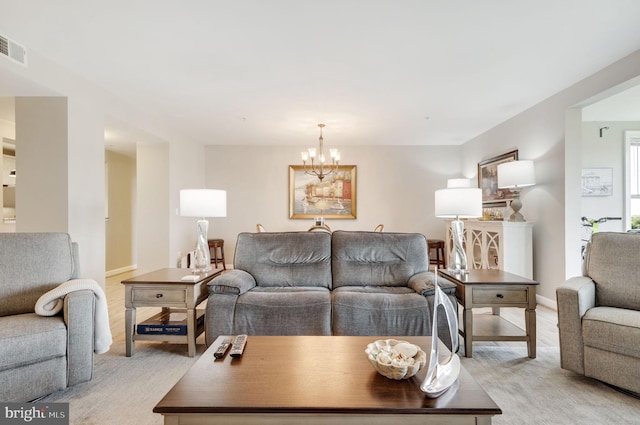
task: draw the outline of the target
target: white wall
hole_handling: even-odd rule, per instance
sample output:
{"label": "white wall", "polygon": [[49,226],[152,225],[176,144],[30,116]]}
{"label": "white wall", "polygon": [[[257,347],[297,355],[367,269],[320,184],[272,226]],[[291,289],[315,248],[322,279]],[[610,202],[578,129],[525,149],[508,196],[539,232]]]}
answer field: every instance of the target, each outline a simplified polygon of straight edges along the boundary
{"label": "white wall", "polygon": [[521,159],[531,159],[535,162],[537,185],[522,192],[523,207],[522,212],[527,219],[534,222],[534,278],[541,283],[538,293],[548,301],[555,301],[555,290],[566,278],[580,273],[579,246],[579,222],[581,211],[580,182],[581,156],[581,112],[575,106],[592,98],[599,93],[632,79],[640,74],[640,50],[588,78],[568,88],[475,138],[464,145],[464,155],[463,170],[470,170],[482,159],[517,148]]}
{"label": "white wall", "polygon": [[[627,231],[630,227],[630,223],[625,223],[625,205],[624,201],[625,193],[625,131],[640,130],[640,122],[628,122],[594,121],[582,123],[582,168],[611,168],[613,173],[613,196],[581,197],[581,207],[582,215],[592,219],[603,217],[623,217],[622,221],[609,221],[600,225],[599,231]],[[609,130],[603,130],[602,139],[600,135],[600,128],[607,126]]]}
{"label": "white wall", "polygon": [[[376,225],[381,223],[385,225],[385,231],[420,232],[431,238],[444,239],[445,222],[434,217],[434,190],[445,187],[447,178],[461,177],[459,155],[461,147],[407,146],[334,146],[340,148],[343,164],[357,166],[357,220],[327,220],[327,224],[334,230],[373,230]],[[232,263],[237,234],[241,232],[255,232],[257,223],[263,224],[268,231],[305,231],[312,225],[311,220],[289,219],[289,165],[301,165],[299,154],[303,147],[275,146],[206,146],[205,151],[206,181],[207,188],[224,189],[228,192],[228,205],[227,218],[210,218],[209,237],[225,238],[225,252],[227,263]]]}
{"label": "white wall", "polygon": [[[197,218],[179,216],[179,190],[184,189],[212,188],[206,186],[204,168],[204,146],[184,141],[180,143],[173,143],[170,147],[170,153],[171,161],[170,165],[169,202],[170,223],[172,230],[169,243],[169,262],[174,268],[178,258],[195,249],[197,231],[196,226]],[[210,234],[213,229],[210,225]]]}
{"label": "white wall", "polygon": [[[66,184],[66,193],[60,193],[59,202],[37,204],[33,202],[23,204],[24,224],[33,223],[40,229],[50,231],[67,231],[80,247],[80,268],[83,275],[103,283],[105,274],[105,235],[104,212],[105,188],[104,179],[105,117],[137,129],[142,133],[151,135],[155,142],[170,144],[172,140],[183,141],[167,129],[167,122],[127,103],[127,99],[118,99],[96,86],[45,58],[35,51],[30,51],[29,67],[25,67],[7,60],[0,60],[0,97],[55,97],[67,102],[66,117],[60,116],[60,125],[66,125],[67,133],[66,145],[50,152],[49,139],[46,135],[37,139],[42,145],[38,155],[40,159],[66,166],[66,176],[46,174],[47,166],[41,169],[33,169],[32,181],[56,180],[55,184]],[[144,237],[138,245],[138,252],[144,254],[136,259],[142,271],[175,265],[175,253],[178,248],[170,245],[172,205],[171,190],[168,183],[171,159],[169,155],[169,148],[165,145],[164,157],[157,163],[150,162],[144,163],[152,174],[148,181],[149,192],[159,196],[145,199],[140,209],[147,214],[140,235]],[[170,172],[175,176],[183,172],[189,175],[194,163],[183,164],[178,161],[178,165]],[[163,175],[159,183],[164,187],[160,194],[153,180],[153,173],[159,173]],[[202,184],[203,176],[202,170],[198,178],[189,185]],[[41,123],[34,120],[32,132],[37,132]],[[201,153],[197,158],[201,165],[203,160]],[[25,230],[35,229],[29,225]]]}
{"label": "white wall", "polygon": [[108,218],[105,222],[106,260],[106,272],[115,272],[133,269],[137,262],[137,248],[134,232],[135,225],[136,197],[136,161],[133,157],[113,152],[106,151],[106,161],[108,165]]}
{"label": "white wall", "polygon": [[138,245],[137,259],[138,263],[138,271],[142,273],[149,272],[160,268],[169,267],[168,254],[170,234],[169,219],[169,144],[138,144],[136,157],[137,181],[137,212],[136,229]]}
{"label": "white wall", "polygon": [[68,152],[67,99],[62,97],[17,97],[15,101],[16,129],[16,168],[21,171],[17,173],[16,196],[16,231],[21,232],[68,232],[68,211],[69,207],[68,180]]}

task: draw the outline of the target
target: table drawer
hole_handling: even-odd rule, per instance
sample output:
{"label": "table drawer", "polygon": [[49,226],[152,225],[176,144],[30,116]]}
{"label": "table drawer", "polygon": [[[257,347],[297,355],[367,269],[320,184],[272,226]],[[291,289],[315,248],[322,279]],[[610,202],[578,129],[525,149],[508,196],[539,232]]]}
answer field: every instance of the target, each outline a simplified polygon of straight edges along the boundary
{"label": "table drawer", "polygon": [[473,304],[503,304],[524,303],[528,303],[528,291],[525,289],[476,289],[473,290]]}
{"label": "table drawer", "polygon": [[144,288],[134,288],[132,291],[132,299],[133,303],[157,303],[161,304],[172,303],[186,303],[186,293],[185,289],[179,290]]}

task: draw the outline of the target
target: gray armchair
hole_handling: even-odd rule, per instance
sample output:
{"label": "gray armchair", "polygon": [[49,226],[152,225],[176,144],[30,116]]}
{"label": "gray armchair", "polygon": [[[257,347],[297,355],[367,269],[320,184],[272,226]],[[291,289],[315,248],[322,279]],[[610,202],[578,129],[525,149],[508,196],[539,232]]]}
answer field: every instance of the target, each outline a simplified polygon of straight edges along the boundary
{"label": "gray armchair", "polygon": [[640,236],[626,233],[596,233],[587,247],[582,276],[571,278],[557,289],[558,321],[561,357],[561,367],[635,393],[640,393]]}
{"label": "gray armchair", "polygon": [[93,373],[93,356],[95,345],[94,315],[96,307],[96,293],[90,290],[69,290],[60,300],[61,312],[48,316],[35,313],[38,300],[45,294],[57,291],[61,284],[77,277],[78,258],[76,244],[71,242],[69,235],[62,233],[1,233],[0,238],[0,383],[0,402],[17,402],[30,401],[72,385],[90,380]]}

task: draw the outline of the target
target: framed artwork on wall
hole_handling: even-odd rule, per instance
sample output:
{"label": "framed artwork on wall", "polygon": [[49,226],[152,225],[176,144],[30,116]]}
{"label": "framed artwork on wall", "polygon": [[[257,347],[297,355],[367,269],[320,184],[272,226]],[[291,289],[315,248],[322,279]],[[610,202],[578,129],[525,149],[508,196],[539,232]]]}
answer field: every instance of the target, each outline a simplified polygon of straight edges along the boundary
{"label": "framed artwork on wall", "polygon": [[356,208],[357,174],[355,165],[339,165],[337,172],[326,177],[321,181],[315,176],[305,174],[303,166],[297,166],[289,165],[289,219],[313,219],[317,217],[323,217],[327,219],[357,219]]}
{"label": "framed artwork on wall", "polygon": [[478,163],[478,186],[482,191],[482,196],[483,208],[492,208],[505,207],[508,201],[513,200],[514,194],[511,190],[498,188],[498,181],[497,168],[499,164],[512,161],[518,160],[518,150],[514,150],[501,155],[484,160]]}
{"label": "framed artwork on wall", "polygon": [[587,168],[583,169],[582,168],[581,193],[583,197],[603,196],[613,196],[613,168]]}

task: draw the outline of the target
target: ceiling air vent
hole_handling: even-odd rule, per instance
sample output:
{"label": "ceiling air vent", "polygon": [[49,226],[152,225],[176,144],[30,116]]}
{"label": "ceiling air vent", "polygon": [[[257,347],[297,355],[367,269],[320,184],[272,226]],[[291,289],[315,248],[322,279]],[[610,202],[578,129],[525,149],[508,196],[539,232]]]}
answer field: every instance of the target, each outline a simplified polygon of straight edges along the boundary
{"label": "ceiling air vent", "polygon": [[0,56],[4,55],[5,56],[14,61],[26,66],[26,54],[27,56],[26,48],[6,37],[0,34]]}

